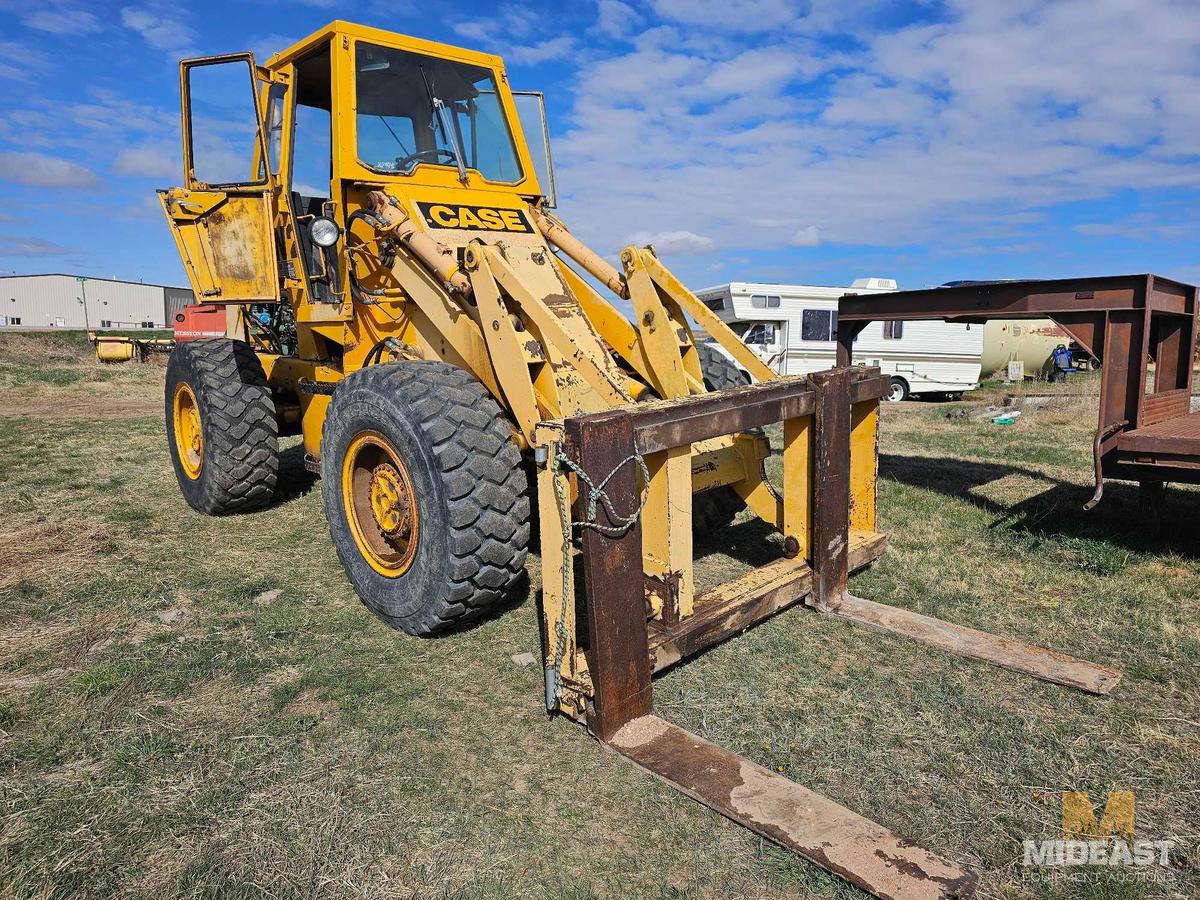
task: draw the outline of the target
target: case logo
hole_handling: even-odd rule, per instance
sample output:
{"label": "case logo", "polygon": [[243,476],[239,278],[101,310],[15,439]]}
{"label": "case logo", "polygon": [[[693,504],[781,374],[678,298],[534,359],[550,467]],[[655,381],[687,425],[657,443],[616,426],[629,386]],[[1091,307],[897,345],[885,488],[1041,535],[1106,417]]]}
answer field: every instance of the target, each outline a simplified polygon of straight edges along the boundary
{"label": "case logo", "polygon": [[434,228],[514,232],[519,233],[533,233],[533,226],[523,211],[518,209],[419,202],[417,206],[428,226]]}

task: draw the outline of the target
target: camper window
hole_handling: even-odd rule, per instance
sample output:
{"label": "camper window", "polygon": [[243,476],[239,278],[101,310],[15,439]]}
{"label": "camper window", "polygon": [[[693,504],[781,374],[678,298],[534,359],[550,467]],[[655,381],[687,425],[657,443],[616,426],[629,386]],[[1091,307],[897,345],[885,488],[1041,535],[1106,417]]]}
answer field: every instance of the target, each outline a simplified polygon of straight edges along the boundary
{"label": "camper window", "polygon": [[744,333],[743,341],[748,345],[770,346],[776,344],[776,326],[772,323],[757,323]]}
{"label": "camper window", "polygon": [[802,313],[801,340],[806,341],[829,341],[834,339],[836,335],[836,310],[805,309]]}
{"label": "camper window", "polygon": [[781,303],[781,297],[777,295],[763,295],[760,294],[751,296],[751,300],[752,308],[762,309],[767,308],[779,308]]}
{"label": "camper window", "polygon": [[901,339],[903,335],[903,320],[885,320],[883,323],[883,339]]}

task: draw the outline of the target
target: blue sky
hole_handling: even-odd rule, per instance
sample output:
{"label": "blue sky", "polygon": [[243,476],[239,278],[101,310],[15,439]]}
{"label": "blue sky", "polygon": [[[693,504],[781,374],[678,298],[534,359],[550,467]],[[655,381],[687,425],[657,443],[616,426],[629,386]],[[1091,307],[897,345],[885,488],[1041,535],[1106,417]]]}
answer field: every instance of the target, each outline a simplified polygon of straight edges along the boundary
{"label": "blue sky", "polygon": [[84,0],[0,1],[0,272],[68,271],[179,284],[185,279],[152,190],[180,182],[177,58],[250,48],[264,58],[336,17],[502,54],[515,87],[547,91],[562,217],[599,251],[612,256],[628,241],[653,241],[663,259],[695,288],[729,279],[841,284],[864,275],[895,277],[907,288],[964,278],[1044,277],[1149,271],[1200,282],[1200,256],[1194,236],[1200,192],[1200,5],[1166,0],[962,0],[878,3],[861,0],[582,0],[568,3],[382,2],[98,3]]}

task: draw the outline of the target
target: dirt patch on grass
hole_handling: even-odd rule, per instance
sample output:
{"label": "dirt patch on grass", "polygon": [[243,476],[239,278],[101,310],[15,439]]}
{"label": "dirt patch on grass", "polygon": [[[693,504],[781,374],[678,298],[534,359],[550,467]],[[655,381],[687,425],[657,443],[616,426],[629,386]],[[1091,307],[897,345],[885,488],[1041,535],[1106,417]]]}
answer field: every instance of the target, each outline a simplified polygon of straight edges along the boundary
{"label": "dirt patch on grass", "polygon": [[84,332],[69,332],[29,333],[0,332],[0,359],[21,364],[42,364],[48,361],[57,362],[84,362],[93,351]]}
{"label": "dirt patch on grass", "polygon": [[6,563],[0,570],[0,590],[11,589],[23,582],[34,582],[40,585],[61,584],[65,578],[93,564],[98,550],[103,551],[111,547],[108,531],[97,523],[85,521],[72,526],[62,523],[43,521],[23,524],[15,515],[0,533],[0,558]]}
{"label": "dirt patch on grass", "polygon": [[133,396],[128,395],[108,397],[82,395],[66,399],[59,395],[31,396],[17,398],[0,396],[0,418],[41,418],[65,420],[137,418],[161,413],[163,401],[159,390],[139,392]]}
{"label": "dirt patch on grass", "polygon": [[299,696],[284,707],[284,712],[288,715],[321,718],[336,713],[338,706],[334,700],[321,700],[314,691],[304,691]]}
{"label": "dirt patch on grass", "polygon": [[188,693],[168,697],[159,695],[153,704],[156,708],[153,718],[173,733],[206,740],[217,734],[224,734],[227,738],[255,731],[256,724],[263,720],[265,707],[259,694],[228,674],[220,674],[195,684]]}
{"label": "dirt patch on grass", "polygon": [[129,623],[128,617],[119,609],[108,609],[83,622],[67,618],[49,622],[37,621],[23,616],[15,619],[0,627],[0,662],[35,651],[51,649],[69,642],[73,644],[72,650],[81,658],[111,646],[117,636],[126,630]]}
{"label": "dirt patch on grass", "polygon": [[81,333],[28,335],[0,333],[0,404],[0,418],[20,417],[54,419],[127,418],[161,412],[162,385],[167,357],[164,353],[151,356],[145,362],[103,363],[96,359],[92,346]]}

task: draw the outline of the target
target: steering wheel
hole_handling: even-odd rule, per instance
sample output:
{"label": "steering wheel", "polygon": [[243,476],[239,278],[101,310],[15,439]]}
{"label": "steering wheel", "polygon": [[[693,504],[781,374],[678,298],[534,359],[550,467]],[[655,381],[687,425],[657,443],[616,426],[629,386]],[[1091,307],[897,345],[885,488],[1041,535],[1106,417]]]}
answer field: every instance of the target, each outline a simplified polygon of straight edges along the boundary
{"label": "steering wheel", "polygon": [[457,163],[458,159],[456,154],[450,150],[442,148],[434,148],[434,149],[418,151],[403,157],[398,157],[396,161],[397,170],[407,171],[413,163],[420,161],[438,162],[439,158],[445,158],[448,163]]}

